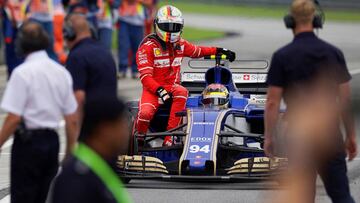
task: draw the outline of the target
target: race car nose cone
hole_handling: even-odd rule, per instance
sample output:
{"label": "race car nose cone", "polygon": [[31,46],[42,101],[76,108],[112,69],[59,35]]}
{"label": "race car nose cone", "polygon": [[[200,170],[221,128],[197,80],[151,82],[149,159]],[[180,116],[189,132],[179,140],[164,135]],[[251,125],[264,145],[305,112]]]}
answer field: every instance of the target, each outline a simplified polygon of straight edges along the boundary
{"label": "race car nose cone", "polygon": [[181,174],[186,175],[215,175],[214,166],[214,165],[213,161],[211,161],[201,158],[194,158],[196,159],[192,159],[183,161]]}

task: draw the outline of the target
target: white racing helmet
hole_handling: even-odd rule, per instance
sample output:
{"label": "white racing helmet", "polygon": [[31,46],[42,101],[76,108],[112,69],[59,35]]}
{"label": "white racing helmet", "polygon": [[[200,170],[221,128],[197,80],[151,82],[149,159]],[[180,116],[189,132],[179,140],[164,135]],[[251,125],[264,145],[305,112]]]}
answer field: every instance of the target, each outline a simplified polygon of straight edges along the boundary
{"label": "white racing helmet", "polygon": [[154,29],[158,37],[162,40],[167,43],[174,43],[180,40],[184,24],[184,19],[183,19],[181,11],[175,7],[173,6],[168,5],[161,7],[158,11],[156,17],[154,21]]}

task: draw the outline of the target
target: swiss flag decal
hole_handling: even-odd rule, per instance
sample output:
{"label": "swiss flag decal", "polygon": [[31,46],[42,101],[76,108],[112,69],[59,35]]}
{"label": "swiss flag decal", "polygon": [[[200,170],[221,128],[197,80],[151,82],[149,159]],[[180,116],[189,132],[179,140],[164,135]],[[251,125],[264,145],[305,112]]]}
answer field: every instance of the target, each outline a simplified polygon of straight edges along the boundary
{"label": "swiss flag decal", "polygon": [[243,79],[246,80],[250,80],[250,75],[247,75],[247,74],[243,76]]}

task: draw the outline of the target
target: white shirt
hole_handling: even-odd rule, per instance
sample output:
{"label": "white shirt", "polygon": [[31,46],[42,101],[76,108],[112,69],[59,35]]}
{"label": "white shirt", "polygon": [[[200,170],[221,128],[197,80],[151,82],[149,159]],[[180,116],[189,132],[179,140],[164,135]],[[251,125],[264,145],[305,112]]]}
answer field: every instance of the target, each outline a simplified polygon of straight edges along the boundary
{"label": "white shirt", "polygon": [[59,123],[63,116],[71,114],[75,112],[77,108],[77,103],[73,92],[71,75],[64,67],[49,58],[45,51],[37,51],[28,55],[24,63],[15,68],[11,76],[6,88],[1,105],[1,108],[6,111],[22,117],[24,119],[26,127],[30,129],[43,128],[51,128],[55,129],[59,127]]}

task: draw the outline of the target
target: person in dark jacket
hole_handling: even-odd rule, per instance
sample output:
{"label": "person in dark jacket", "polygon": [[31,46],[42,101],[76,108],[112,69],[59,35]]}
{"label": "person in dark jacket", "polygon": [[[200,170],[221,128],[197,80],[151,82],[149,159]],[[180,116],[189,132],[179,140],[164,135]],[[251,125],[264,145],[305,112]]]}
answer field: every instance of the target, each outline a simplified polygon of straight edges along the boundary
{"label": "person in dark jacket", "polygon": [[[355,202],[351,196],[347,174],[346,161],[346,154],[351,162],[356,156],[357,150],[355,124],[351,109],[351,97],[350,82],[351,76],[347,68],[344,56],[340,49],[318,38],[313,30],[322,26],[321,18],[316,12],[316,7],[313,1],[305,0],[296,0],[292,3],[290,15],[286,17],[285,23],[294,32],[294,40],[274,53],[268,75],[267,82],[269,86],[267,94],[267,99],[265,113],[265,137],[264,150],[269,157],[275,157],[273,139],[279,116],[280,103],[283,98],[287,106],[280,125],[287,127],[281,131],[287,132],[286,136],[291,172],[293,191],[291,202],[313,202],[315,197],[317,173],[321,176],[327,193],[333,202],[350,203]],[[345,143],[340,128],[343,124],[345,131]]]}
{"label": "person in dark jacket", "polygon": [[128,126],[126,116],[126,108],[125,104],[116,98],[101,98],[91,101],[87,101],[85,105],[83,122],[79,144],[72,154],[64,163],[61,172],[54,182],[53,189],[49,199],[51,203],[128,203],[132,201],[112,167],[117,159],[118,155],[126,152],[129,137]]}
{"label": "person in dark jacket", "polygon": [[81,119],[81,110],[86,100],[95,98],[108,97],[116,97],[117,93],[117,75],[115,62],[110,51],[104,47],[101,43],[93,39],[89,24],[87,21],[86,16],[79,14],[70,14],[65,21],[64,33],[64,37],[69,48],[71,49],[66,63],[66,67],[70,72],[74,82],[73,88],[79,106],[78,111]]}

